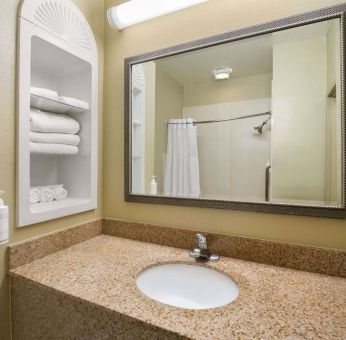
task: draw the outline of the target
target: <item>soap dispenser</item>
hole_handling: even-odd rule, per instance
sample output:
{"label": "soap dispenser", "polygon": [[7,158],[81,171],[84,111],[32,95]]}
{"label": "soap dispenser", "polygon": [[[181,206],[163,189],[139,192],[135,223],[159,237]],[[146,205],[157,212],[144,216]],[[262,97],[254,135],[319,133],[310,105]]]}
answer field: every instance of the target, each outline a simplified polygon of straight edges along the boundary
{"label": "soap dispenser", "polygon": [[150,195],[157,195],[157,183],[155,179],[156,179],[156,176],[152,176],[152,180],[150,184]]}
{"label": "soap dispenser", "polygon": [[9,229],[8,210],[8,206],[4,205],[4,201],[1,199],[1,195],[5,194],[4,193],[4,191],[0,191],[0,244],[7,243],[9,238]]}

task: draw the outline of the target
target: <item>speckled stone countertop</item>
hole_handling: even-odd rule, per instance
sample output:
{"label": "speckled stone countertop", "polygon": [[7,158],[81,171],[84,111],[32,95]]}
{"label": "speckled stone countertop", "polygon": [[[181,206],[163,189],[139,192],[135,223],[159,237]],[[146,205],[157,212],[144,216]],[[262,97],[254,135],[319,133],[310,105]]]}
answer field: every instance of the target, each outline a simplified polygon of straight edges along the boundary
{"label": "speckled stone countertop", "polygon": [[136,275],[146,267],[165,262],[185,262],[194,263],[185,250],[104,235],[100,235],[91,239],[11,270],[10,275],[35,282],[57,290],[71,296],[103,307],[192,339],[318,339],[346,339],[346,279],[299,271],[223,257],[220,262],[206,264],[231,276],[240,288],[240,295],[235,301],[222,307],[206,310],[186,310],[162,304],[147,297],[137,289],[135,281]]}

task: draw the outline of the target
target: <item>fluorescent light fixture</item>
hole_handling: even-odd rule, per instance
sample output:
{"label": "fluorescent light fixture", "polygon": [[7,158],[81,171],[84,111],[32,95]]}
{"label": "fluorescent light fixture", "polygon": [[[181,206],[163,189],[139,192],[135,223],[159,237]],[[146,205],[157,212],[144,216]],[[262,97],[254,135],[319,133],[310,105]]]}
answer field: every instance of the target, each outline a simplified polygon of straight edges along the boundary
{"label": "fluorescent light fixture", "polygon": [[108,9],[107,14],[108,21],[111,27],[116,28],[120,30],[126,27],[146,21],[163,15],[181,10],[188,7],[208,1],[209,0],[131,0],[117,6],[114,6]]}
{"label": "fluorescent light fixture", "polygon": [[214,77],[215,80],[225,80],[230,78],[230,74],[232,73],[232,69],[230,68],[219,68],[214,70],[213,69],[212,73]]}

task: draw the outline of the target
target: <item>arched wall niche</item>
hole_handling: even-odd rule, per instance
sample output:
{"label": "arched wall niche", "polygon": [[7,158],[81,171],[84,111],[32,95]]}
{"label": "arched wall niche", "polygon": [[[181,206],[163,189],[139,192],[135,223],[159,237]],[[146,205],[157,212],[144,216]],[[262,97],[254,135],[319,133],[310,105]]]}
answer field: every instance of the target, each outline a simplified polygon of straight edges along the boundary
{"label": "arched wall niche", "polygon": [[[23,0],[19,13],[18,94],[17,199],[17,226],[21,227],[97,208],[97,164],[98,86],[98,66],[97,49],[94,37],[89,25],[82,13],[70,0]],[[69,134],[78,134],[80,142],[73,154],[66,151],[48,150],[37,152],[33,146],[33,132],[43,134],[51,131],[34,131],[32,124],[32,110],[69,116],[79,123],[80,130]],[[52,187],[62,185],[69,192],[66,198],[59,200],[55,199],[46,201],[33,199],[33,188]],[[56,95],[50,96],[33,94],[33,87],[53,91]],[[66,97],[83,101],[87,106],[66,101]]]}

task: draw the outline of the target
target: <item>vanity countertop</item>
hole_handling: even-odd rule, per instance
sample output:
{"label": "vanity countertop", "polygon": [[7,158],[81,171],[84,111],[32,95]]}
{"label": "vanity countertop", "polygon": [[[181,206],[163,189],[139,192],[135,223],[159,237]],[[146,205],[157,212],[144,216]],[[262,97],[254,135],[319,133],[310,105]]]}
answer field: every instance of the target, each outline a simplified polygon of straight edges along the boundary
{"label": "vanity countertop", "polygon": [[205,264],[231,276],[240,288],[240,295],[235,301],[222,307],[206,310],[186,310],[162,304],[147,297],[137,289],[135,279],[137,274],[146,267],[165,262],[194,262],[185,250],[125,239],[112,236],[100,235],[66,249],[11,270],[9,275],[31,281],[54,289],[79,300],[98,305],[110,310],[170,331],[183,337],[195,339],[272,339],[276,338],[303,339],[346,339],[346,279],[250,262],[224,257],[218,262]]}

